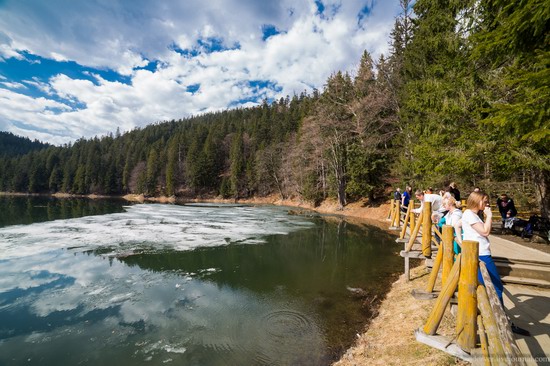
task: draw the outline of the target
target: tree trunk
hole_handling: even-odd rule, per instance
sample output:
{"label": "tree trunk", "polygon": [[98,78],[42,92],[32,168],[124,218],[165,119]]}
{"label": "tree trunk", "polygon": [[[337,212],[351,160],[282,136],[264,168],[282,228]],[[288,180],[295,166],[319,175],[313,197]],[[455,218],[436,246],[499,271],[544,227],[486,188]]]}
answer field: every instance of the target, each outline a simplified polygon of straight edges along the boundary
{"label": "tree trunk", "polygon": [[347,203],[346,200],[346,196],[345,189],[346,191],[345,179],[343,175],[342,173],[342,175],[338,177],[338,197],[339,209],[342,210]]}
{"label": "tree trunk", "polygon": [[541,216],[548,218],[550,217],[550,171],[546,170],[537,170],[539,169],[533,171],[533,179],[535,187],[535,195],[541,211]]}

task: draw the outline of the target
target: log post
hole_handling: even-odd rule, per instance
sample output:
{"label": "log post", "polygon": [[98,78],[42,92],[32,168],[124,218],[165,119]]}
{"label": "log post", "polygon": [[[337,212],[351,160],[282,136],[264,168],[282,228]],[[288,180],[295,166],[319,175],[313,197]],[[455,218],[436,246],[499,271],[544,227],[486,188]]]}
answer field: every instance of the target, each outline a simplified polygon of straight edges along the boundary
{"label": "log post", "polygon": [[414,212],[413,211],[415,205],[413,200],[411,199],[409,206],[411,207],[410,226],[410,232],[412,233],[416,226],[416,216]]}
{"label": "log post", "polygon": [[404,270],[406,282],[409,282],[410,280],[410,259],[409,257],[405,257],[404,260]]}
{"label": "log post", "polygon": [[[481,315],[477,316],[478,331],[478,335],[479,335],[482,354],[484,361],[484,365],[487,366],[491,366],[490,355],[488,347],[487,335],[485,329],[482,319]],[[478,297],[479,299],[479,294]]]}
{"label": "log post", "polygon": [[479,266],[485,285],[486,292],[490,303],[491,310],[495,317],[500,338],[502,342],[502,346],[510,364],[512,364],[512,359],[514,360],[513,365],[525,365],[521,357],[521,352],[518,347],[513,336],[510,324],[499,299],[485,264],[484,262],[480,262]]}
{"label": "log post", "polygon": [[431,207],[432,206],[431,202],[424,202],[422,211],[421,216],[422,214],[422,253],[425,257],[430,258],[431,256],[431,242],[432,238],[431,231],[432,224],[431,220],[431,216],[432,212]]}
{"label": "log post", "polygon": [[480,285],[477,288],[478,307],[482,320],[482,325],[485,329],[488,346],[488,352],[490,356],[502,362],[506,359],[505,353],[500,338],[497,324],[485,288]]}
{"label": "log post", "polygon": [[442,250],[443,254],[442,267],[442,284],[445,284],[453,264],[453,227],[449,225],[444,225],[442,231],[442,244],[439,249]]}
{"label": "log post", "polygon": [[436,301],[428,319],[423,329],[426,334],[430,335],[434,335],[436,332],[442,319],[444,312],[457,287],[459,278],[461,258],[461,254],[459,254],[450,272],[448,281],[444,286]]}
{"label": "log post", "polygon": [[442,232],[440,232],[438,227],[437,224],[433,223],[432,226],[434,237],[439,237],[440,240],[442,240]]}
{"label": "log post", "polygon": [[394,213],[395,199],[392,198],[390,201],[390,209],[389,214],[387,219],[392,223],[393,223],[394,217],[393,219]]}
{"label": "log post", "polygon": [[475,348],[476,341],[475,337],[476,333],[477,305],[476,298],[478,264],[479,262],[479,242],[464,239],[462,247],[462,262],[460,272],[460,276],[458,288],[458,306],[456,326],[458,336],[457,343],[461,348],[467,352]]}
{"label": "log post", "polygon": [[[411,215],[415,216],[414,215],[414,213],[412,213],[411,203],[412,200],[411,200],[408,205],[402,229],[399,238],[403,240],[406,234],[407,226],[410,220]],[[410,229],[410,232],[412,232],[412,226]],[[414,203],[413,205],[412,207],[414,207]]]}
{"label": "log post", "polygon": [[407,245],[405,249],[407,252],[411,250],[415,240],[418,235],[420,229],[422,225],[422,216],[420,216],[419,220],[416,224],[413,231],[412,232]]}
{"label": "log post", "polygon": [[434,287],[436,282],[439,271],[443,257],[443,252],[442,250],[438,250],[429,278],[426,288],[426,292],[430,293],[433,292]]}
{"label": "log post", "polygon": [[461,200],[461,208],[463,212],[466,210],[466,200]]}
{"label": "log post", "polygon": [[395,200],[394,206],[395,204],[394,210],[395,214],[392,222],[392,226],[395,228],[399,228],[400,227],[401,215],[401,204],[399,200]]}

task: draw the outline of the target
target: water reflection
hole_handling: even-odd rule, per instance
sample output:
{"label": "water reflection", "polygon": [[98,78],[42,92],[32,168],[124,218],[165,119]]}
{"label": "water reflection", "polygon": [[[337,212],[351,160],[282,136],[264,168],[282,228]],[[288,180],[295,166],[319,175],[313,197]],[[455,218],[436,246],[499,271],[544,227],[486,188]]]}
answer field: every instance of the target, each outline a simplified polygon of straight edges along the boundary
{"label": "water reflection", "polygon": [[[327,358],[325,340],[315,316],[302,301],[285,296],[281,292],[262,295],[246,290],[220,285],[208,279],[170,272],[141,271],[136,267],[129,267],[116,260],[110,262],[104,258],[79,254],[75,255],[66,252],[16,260],[10,265],[12,272],[0,270],[2,278],[14,277],[18,272],[18,283],[4,283],[1,294],[0,317],[1,330],[0,363],[49,365],[86,363],[112,365],[159,364],[168,361],[204,364],[250,364],[250,359],[262,364],[300,364],[306,359],[314,364],[320,364]],[[38,263],[42,269],[39,273],[23,270]]]}
{"label": "water reflection", "polygon": [[27,224],[54,220],[96,215],[102,215],[115,212],[123,212],[123,206],[126,202],[121,200],[105,199],[56,198],[44,196],[4,196],[0,195],[0,227],[12,225]]}
{"label": "water reflection", "polygon": [[126,212],[1,229],[0,282],[0,364],[19,365],[99,364],[104,365],[163,365],[167,363],[191,365],[328,365],[341,350],[351,344],[356,330],[361,328],[368,311],[362,304],[365,299],[352,298],[346,287],[361,287],[373,298],[386,283],[400,263],[390,239],[385,233],[373,228],[366,229],[318,218],[290,217],[280,208],[233,207],[229,208],[140,205],[127,208]]}

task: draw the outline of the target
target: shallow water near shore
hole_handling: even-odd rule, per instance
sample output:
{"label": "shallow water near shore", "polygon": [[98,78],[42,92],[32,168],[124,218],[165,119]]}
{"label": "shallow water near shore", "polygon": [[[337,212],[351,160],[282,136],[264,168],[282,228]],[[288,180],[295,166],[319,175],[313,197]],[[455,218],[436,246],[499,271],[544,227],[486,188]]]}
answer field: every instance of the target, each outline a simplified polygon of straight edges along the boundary
{"label": "shallow water near shore", "polygon": [[[143,204],[127,205],[119,201],[62,200],[33,197],[0,197],[0,279],[0,364],[19,365],[99,364],[104,365],[327,365],[348,348],[370,315],[370,305],[386,291],[393,275],[401,265],[393,238],[380,229],[351,225],[340,219],[288,214],[285,207],[206,204],[180,205]],[[82,208],[62,210],[63,205]]]}

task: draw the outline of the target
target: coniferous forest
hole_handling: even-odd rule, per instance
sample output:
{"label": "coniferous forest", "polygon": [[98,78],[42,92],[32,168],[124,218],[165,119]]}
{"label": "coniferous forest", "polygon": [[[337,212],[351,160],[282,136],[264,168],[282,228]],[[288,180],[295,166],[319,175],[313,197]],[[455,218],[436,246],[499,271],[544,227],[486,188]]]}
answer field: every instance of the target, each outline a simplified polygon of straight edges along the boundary
{"label": "coniferous forest", "polygon": [[348,201],[366,197],[372,198],[387,184],[442,187],[453,180],[466,189],[477,185],[492,193],[508,192],[531,198],[546,217],[550,212],[550,2],[542,0],[509,1],[499,0],[417,0],[412,7],[409,0],[401,0],[402,13],[394,22],[389,53],[375,60],[365,51],[354,73],[336,72],[329,77],[323,90],[291,96],[250,108],[241,108],[159,123],[127,132],[77,141],[66,146],[34,145],[17,151],[0,148],[0,191],[117,195],[129,193],[152,195],[247,197],[277,194],[284,198],[299,198],[317,203],[331,196],[344,207]]}

